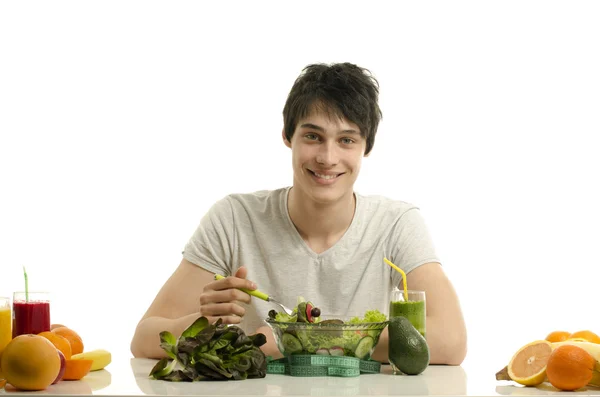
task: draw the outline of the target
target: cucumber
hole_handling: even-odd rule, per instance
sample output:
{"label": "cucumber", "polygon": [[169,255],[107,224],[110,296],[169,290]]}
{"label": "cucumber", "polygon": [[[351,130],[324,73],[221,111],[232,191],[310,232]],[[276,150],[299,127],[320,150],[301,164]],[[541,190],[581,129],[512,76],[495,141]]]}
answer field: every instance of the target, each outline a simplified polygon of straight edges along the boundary
{"label": "cucumber", "polygon": [[297,338],[292,335],[288,333],[283,333],[282,336],[282,341],[286,354],[291,354],[296,353],[302,351],[302,346],[300,342]]}
{"label": "cucumber", "polygon": [[359,341],[355,349],[354,356],[360,359],[366,359],[370,354],[374,346],[374,339],[370,336],[365,336]]}

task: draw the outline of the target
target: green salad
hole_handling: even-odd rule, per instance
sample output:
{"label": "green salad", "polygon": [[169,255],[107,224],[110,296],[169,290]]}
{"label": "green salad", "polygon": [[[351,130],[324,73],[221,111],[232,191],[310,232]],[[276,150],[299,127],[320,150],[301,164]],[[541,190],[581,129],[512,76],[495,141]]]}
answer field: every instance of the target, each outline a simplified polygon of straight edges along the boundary
{"label": "green salad", "polygon": [[267,322],[273,330],[280,350],[285,356],[293,354],[314,354],[344,356],[350,356],[362,359],[369,359],[379,339],[380,334],[387,325],[387,316],[378,310],[367,310],[362,318],[357,316],[351,318],[345,322],[340,319],[321,319],[321,310],[310,302],[300,297],[291,315],[284,312],[270,311]]}

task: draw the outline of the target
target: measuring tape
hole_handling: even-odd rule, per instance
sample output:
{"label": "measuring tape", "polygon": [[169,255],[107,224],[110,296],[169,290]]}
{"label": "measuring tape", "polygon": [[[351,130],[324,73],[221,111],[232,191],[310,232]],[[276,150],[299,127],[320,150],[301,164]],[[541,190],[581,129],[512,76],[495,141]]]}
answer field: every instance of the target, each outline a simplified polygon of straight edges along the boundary
{"label": "measuring tape", "polygon": [[351,377],[358,376],[362,373],[379,373],[381,365],[378,361],[372,360],[361,360],[355,357],[316,355],[293,355],[275,360],[270,357],[267,358],[267,374],[284,374],[303,377],[330,376]]}

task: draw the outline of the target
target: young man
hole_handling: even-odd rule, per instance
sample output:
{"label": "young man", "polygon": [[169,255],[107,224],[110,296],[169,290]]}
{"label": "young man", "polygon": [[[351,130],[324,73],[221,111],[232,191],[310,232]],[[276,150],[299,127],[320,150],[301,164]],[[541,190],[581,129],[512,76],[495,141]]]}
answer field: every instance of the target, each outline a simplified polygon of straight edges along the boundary
{"label": "young man", "polygon": [[[362,158],[371,152],[381,114],[378,104],[378,83],[367,70],[348,63],[329,65],[308,65],[293,85],[284,108],[283,143],[292,150],[293,186],[271,191],[228,195],[210,209],[185,247],[182,262],[162,288],[139,323],[131,344],[131,351],[135,357],[159,358],[165,355],[159,344],[159,332],[166,330],[178,335],[202,314],[213,321],[220,317],[227,323],[239,324],[248,334],[263,332],[269,341],[262,348],[267,355],[280,357],[272,332],[265,322],[269,310],[277,307],[242,292],[237,288],[260,289],[276,297],[288,307],[294,307],[299,295],[316,304],[324,314],[340,316],[362,316],[367,310],[378,309],[387,314],[391,289],[402,284],[401,275],[383,262],[385,256],[405,271],[409,288],[426,291],[427,333],[431,364],[460,365],[466,354],[466,330],[457,295],[443,271],[418,208],[407,203],[376,196],[363,196],[354,192],[353,187],[360,171]],[[385,329],[372,358],[387,362],[388,333]],[[229,277],[215,282],[214,273]]]}

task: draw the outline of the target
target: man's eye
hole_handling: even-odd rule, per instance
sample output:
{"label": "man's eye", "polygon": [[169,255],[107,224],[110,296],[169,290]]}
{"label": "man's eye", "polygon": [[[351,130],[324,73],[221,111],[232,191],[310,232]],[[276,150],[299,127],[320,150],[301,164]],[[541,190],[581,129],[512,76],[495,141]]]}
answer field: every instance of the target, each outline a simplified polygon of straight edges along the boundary
{"label": "man's eye", "polygon": [[341,139],[342,143],[346,144],[350,144],[354,143],[354,140],[353,140],[349,138],[343,138]]}
{"label": "man's eye", "polygon": [[306,138],[310,140],[317,140],[318,138],[319,137],[315,134],[306,134],[305,137]]}

